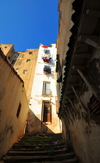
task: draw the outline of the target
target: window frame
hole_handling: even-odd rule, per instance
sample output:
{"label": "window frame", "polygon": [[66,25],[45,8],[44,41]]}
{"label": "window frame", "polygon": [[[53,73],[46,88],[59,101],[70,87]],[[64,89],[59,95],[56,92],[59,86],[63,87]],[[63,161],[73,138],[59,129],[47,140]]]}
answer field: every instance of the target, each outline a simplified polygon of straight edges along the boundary
{"label": "window frame", "polygon": [[27,59],[26,62],[29,63],[30,63],[31,59]]}
{"label": "window frame", "polygon": [[[47,81],[43,81],[43,84],[42,95],[50,96],[51,95],[51,87],[50,89],[49,88],[50,92],[48,95],[46,92],[47,88],[46,90],[47,85],[46,87],[47,82],[49,85],[50,83],[50,88],[51,86],[51,82]],[[44,85],[45,85],[45,86],[44,87]]]}
{"label": "window frame", "polygon": [[32,52],[29,52],[29,55],[32,55]]}
{"label": "window frame", "polygon": [[[50,55],[50,50],[49,49],[45,49],[44,52],[45,54]],[[48,52],[49,52],[49,53],[48,54]]]}
{"label": "window frame", "polygon": [[[27,74],[27,70],[23,70],[23,74],[26,74]],[[25,72],[26,72],[26,73],[25,73]]]}
{"label": "window frame", "polygon": [[[51,124],[52,122],[52,105],[50,103],[52,102],[49,100],[43,100],[42,103],[42,107],[41,120],[43,124]],[[43,115],[47,113],[47,114],[49,113],[45,112],[45,106],[44,108],[45,103],[49,103],[50,105],[50,110],[49,117],[50,115],[49,120],[51,121],[48,121],[48,117],[48,116],[49,115]],[[46,116],[47,116],[46,118],[47,120],[46,122],[45,120],[45,116]]]}

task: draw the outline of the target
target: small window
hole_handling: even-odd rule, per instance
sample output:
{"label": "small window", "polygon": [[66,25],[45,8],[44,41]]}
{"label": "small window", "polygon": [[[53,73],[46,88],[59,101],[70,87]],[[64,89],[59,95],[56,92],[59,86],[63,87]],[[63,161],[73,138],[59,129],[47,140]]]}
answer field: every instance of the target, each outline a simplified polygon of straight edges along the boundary
{"label": "small window", "polygon": [[15,57],[18,58],[19,54],[15,54]]}
{"label": "small window", "polygon": [[21,103],[19,103],[19,104],[16,116],[17,116],[18,119],[21,109]]}
{"label": "small window", "polygon": [[45,82],[44,80],[43,85],[43,95],[50,95],[51,94],[50,83],[51,82]]}
{"label": "small window", "polygon": [[22,60],[18,60],[18,65],[21,65]]}
{"label": "small window", "polygon": [[9,61],[10,60],[10,56],[8,56]]}
{"label": "small window", "polygon": [[26,74],[27,72],[27,70],[23,70],[23,74]]}
{"label": "small window", "polygon": [[50,54],[50,50],[45,50],[46,55],[47,54]]}
{"label": "small window", "polygon": [[16,61],[17,60],[13,60],[11,63],[13,67],[14,65]]}
{"label": "small window", "polygon": [[47,57],[42,57],[43,61],[45,62],[54,64],[54,59],[53,61],[52,57],[46,56]]}
{"label": "small window", "polygon": [[33,54],[31,53],[33,52],[29,52],[29,55]]}
{"label": "small window", "polygon": [[30,60],[31,59],[27,59],[26,63],[27,61],[29,64]]}
{"label": "small window", "polygon": [[47,74],[51,74],[51,70],[50,66],[44,66],[44,73]]}
{"label": "small window", "polygon": [[22,59],[24,56],[24,54],[22,54]]}
{"label": "small window", "polygon": [[16,72],[18,72],[19,68],[16,68]]}
{"label": "small window", "polygon": [[7,46],[4,47],[7,48]]}

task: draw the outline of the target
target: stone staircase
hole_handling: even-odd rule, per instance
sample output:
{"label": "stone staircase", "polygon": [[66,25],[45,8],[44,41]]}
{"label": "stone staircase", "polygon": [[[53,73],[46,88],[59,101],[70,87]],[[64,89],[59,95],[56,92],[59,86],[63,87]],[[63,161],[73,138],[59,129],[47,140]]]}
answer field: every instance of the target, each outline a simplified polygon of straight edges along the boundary
{"label": "stone staircase", "polygon": [[72,151],[66,150],[64,142],[61,137],[61,134],[55,134],[53,135],[45,135],[29,136],[25,135],[19,142],[14,144],[12,148],[8,151],[7,155],[4,156],[3,161],[6,163],[23,163],[21,162],[28,163],[35,163],[39,162],[44,163],[78,163],[78,159],[76,157],[74,152]]}

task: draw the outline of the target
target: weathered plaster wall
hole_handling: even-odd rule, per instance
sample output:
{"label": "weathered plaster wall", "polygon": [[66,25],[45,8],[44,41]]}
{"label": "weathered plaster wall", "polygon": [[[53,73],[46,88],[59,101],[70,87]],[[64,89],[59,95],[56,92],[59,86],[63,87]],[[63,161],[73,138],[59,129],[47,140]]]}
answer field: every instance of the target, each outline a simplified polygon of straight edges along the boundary
{"label": "weathered plaster wall", "polygon": [[[74,12],[74,10],[72,8],[72,2],[75,0],[60,0],[59,3],[58,9],[59,13],[59,27],[58,34],[57,49],[57,54],[59,54],[59,59],[62,72],[61,71],[62,75],[62,79],[63,77],[65,61],[66,53],[69,48],[67,45],[68,45],[71,34],[72,34],[70,30],[73,25],[73,22],[71,20],[72,15]],[[61,93],[62,83],[57,83],[57,92],[58,102],[60,99]],[[59,78],[59,74],[58,73],[57,78]]]}
{"label": "weathered plaster wall", "polygon": [[[28,102],[29,104],[31,94],[32,86],[34,77],[35,71],[37,60],[38,53],[38,49],[27,49],[26,52],[17,52],[19,53],[19,57],[18,57],[16,62],[14,66],[15,71],[18,67],[18,71],[17,72],[20,76],[24,82],[25,89]],[[26,62],[28,58],[29,60],[30,58],[30,62]],[[28,73],[23,73],[24,70],[28,71],[26,72]],[[19,66],[19,62],[20,60],[21,64]],[[30,53],[31,51],[31,55]]]}
{"label": "weathered plaster wall", "polygon": [[[0,158],[4,155],[19,138],[23,136],[26,124],[26,121],[28,112],[28,108],[26,96],[22,81],[20,80],[14,71],[4,59],[0,54]],[[19,103],[21,103],[21,109],[18,117],[16,116],[18,109]]]}
{"label": "weathered plaster wall", "polygon": [[[76,98],[73,102],[73,103],[77,110],[78,110],[79,114],[75,115],[74,114],[74,119],[71,114],[72,113],[68,113],[72,120],[72,123],[71,120],[69,126],[70,134],[70,138],[75,152],[77,156],[78,156],[81,163],[95,163],[100,162],[100,122],[100,118],[98,118],[95,114],[91,112],[90,107],[90,99],[93,95],[93,93],[89,87],[82,81],[80,88],[78,87],[77,91],[80,98],[84,106],[84,108],[79,102]],[[94,48],[92,56],[89,61],[87,66],[88,78],[90,78],[91,84],[97,91],[99,96],[100,88],[100,51],[95,49]],[[63,126],[64,130],[66,130],[64,124]],[[70,107],[70,111],[74,109]],[[85,110],[86,108],[86,112]]]}
{"label": "weathered plaster wall", "polygon": [[67,52],[68,48],[67,44],[69,43],[69,39],[71,35],[71,34],[70,30],[73,25],[73,22],[71,21],[71,17],[74,12],[74,10],[72,8],[72,4],[73,0],[60,0],[59,5],[59,9],[58,7],[59,13],[59,24],[58,39],[58,46],[57,53],[60,54],[60,62],[62,69],[65,62],[66,50]]}
{"label": "weathered plaster wall", "polygon": [[12,44],[0,44],[1,50],[3,51],[4,55],[8,57],[8,56],[12,57],[11,56],[14,52],[14,45]]}

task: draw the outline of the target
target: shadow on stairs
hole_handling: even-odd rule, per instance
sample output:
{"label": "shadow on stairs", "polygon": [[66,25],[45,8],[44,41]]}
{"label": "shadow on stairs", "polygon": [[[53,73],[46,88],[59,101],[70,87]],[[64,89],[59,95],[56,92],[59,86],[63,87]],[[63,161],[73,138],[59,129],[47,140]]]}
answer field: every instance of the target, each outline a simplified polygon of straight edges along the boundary
{"label": "shadow on stairs", "polygon": [[14,144],[13,146],[3,158],[4,163],[23,163],[21,162],[28,163],[37,163],[39,162],[44,163],[78,163],[78,161],[77,157],[76,157],[74,152],[69,150],[65,148],[65,144],[63,139],[62,141],[62,135],[60,134],[52,134],[47,135],[42,135],[32,136],[24,135],[24,136],[19,142]]}

